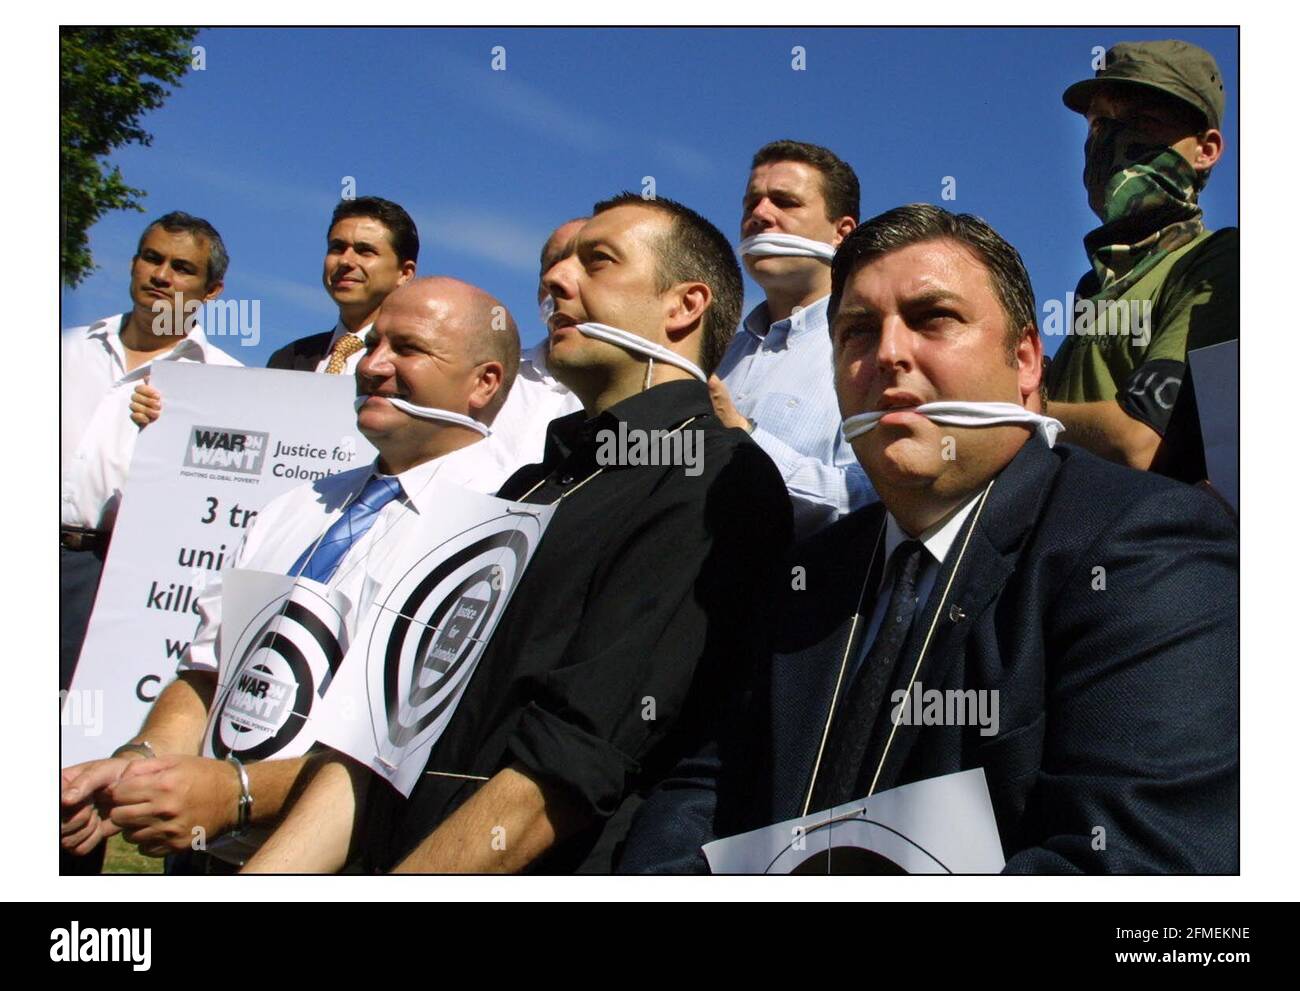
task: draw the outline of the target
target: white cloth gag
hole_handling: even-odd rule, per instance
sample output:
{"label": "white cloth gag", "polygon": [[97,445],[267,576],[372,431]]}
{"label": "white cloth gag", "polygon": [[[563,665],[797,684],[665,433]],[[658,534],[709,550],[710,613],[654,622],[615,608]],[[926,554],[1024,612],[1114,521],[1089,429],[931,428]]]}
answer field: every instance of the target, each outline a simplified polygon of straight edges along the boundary
{"label": "white cloth gag", "polygon": [[635,334],[603,324],[589,322],[576,325],[576,329],[584,335],[596,339],[621,347],[626,350],[646,356],[652,361],[659,361],[683,369],[707,385],[708,378],[698,366],[667,348],[652,342]]}
{"label": "white cloth gag", "polygon": [[[414,417],[434,421],[440,421],[472,429],[486,437],[491,433],[490,428],[484,424],[468,416],[447,410],[416,405],[398,397],[384,396],[386,400],[397,409]],[[361,407],[372,396],[360,395],[354,401],[354,407],[359,411]]]}
{"label": "white cloth gag", "polygon": [[738,247],[738,253],[742,256],[759,257],[801,257],[816,258],[829,263],[833,258],[836,250],[833,245],[791,234],[779,233],[762,233],[742,240]]}
{"label": "white cloth gag", "polygon": [[880,419],[889,413],[907,410],[918,413],[938,423],[962,427],[980,427],[1011,424],[1022,424],[1034,427],[1049,447],[1054,446],[1057,435],[1066,428],[1059,420],[1036,413],[1013,403],[1001,402],[938,401],[913,407],[902,407],[864,413],[846,418],[841,425],[845,438],[850,441],[874,429]]}

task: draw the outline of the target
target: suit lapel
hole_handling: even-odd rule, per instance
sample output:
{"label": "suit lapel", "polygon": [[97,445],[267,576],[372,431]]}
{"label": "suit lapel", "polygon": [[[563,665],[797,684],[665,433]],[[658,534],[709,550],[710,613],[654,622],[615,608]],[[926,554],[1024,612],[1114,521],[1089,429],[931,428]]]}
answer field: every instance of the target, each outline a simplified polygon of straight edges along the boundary
{"label": "suit lapel", "polygon": [[297,370],[314,371],[318,364],[328,356],[333,335],[333,330],[304,339],[304,348],[297,355]]}
{"label": "suit lapel", "polygon": [[[900,690],[922,685],[940,686],[960,654],[976,620],[1000,594],[1013,571],[1027,535],[1037,521],[1059,463],[1044,443],[1034,436],[995,479],[983,501],[963,527],[943,563],[926,606],[909,635],[895,683]],[[890,704],[877,718],[871,761],[876,793],[894,787],[922,727],[904,722],[894,727],[889,717],[894,707]]]}
{"label": "suit lapel", "polygon": [[[770,705],[775,747],[776,814],[782,819],[802,814],[837,698],[845,691],[844,661],[859,652],[884,564],[884,508],[877,503],[850,517],[853,522],[822,543],[822,552],[808,563],[809,585],[806,591],[796,592],[786,626],[803,636],[800,641],[780,643],[774,658],[770,686]],[[832,587],[819,589],[810,576],[820,573],[827,575]]]}

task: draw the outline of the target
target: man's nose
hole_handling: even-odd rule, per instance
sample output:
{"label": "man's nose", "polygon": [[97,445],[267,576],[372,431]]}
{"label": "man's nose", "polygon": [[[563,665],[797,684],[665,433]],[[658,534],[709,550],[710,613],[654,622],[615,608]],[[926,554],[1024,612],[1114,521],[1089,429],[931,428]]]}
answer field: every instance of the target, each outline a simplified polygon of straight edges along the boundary
{"label": "man's nose", "polygon": [[391,352],[385,342],[381,341],[376,345],[367,347],[356,368],[356,375],[359,381],[366,379],[374,380],[386,377],[392,373],[391,359]]}
{"label": "man's nose", "polygon": [[876,366],[883,372],[889,372],[897,368],[910,368],[912,361],[912,332],[900,317],[893,316],[885,319],[882,323],[876,353]]}
{"label": "man's nose", "polygon": [[573,273],[573,265],[569,264],[573,258],[560,260],[544,273],[541,283],[546,294],[558,299],[565,299],[572,298],[576,291],[576,284]]}
{"label": "man's nose", "polygon": [[744,236],[748,237],[765,231],[776,225],[776,210],[769,199],[764,198],[752,208],[742,224]]}

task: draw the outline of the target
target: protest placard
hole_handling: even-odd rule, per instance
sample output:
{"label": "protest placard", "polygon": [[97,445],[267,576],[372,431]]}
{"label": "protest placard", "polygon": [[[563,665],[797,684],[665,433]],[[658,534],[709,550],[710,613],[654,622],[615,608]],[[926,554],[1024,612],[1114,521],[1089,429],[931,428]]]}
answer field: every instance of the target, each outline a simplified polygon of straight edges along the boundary
{"label": "protest placard", "polygon": [[[195,363],[159,362],[151,380],[165,398],[162,418],[141,431],[88,630],[69,694],[62,702],[62,765],[103,757],[136,733],[158,692],[171,678],[199,623],[197,601],[208,580],[231,566],[245,531],[261,507],[278,495],[301,484],[362,465],[375,457],[373,447],[355,431],[353,379],[280,370],[219,367]],[[97,712],[96,720],[68,718],[70,711]]]}

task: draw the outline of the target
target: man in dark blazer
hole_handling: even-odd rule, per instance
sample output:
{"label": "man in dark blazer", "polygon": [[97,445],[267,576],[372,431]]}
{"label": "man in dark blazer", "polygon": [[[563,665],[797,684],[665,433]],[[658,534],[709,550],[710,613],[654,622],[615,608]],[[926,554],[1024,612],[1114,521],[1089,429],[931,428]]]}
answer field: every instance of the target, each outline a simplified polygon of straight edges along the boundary
{"label": "man in dark blazer", "polygon": [[[773,651],[762,662],[737,719],[658,788],[633,824],[619,868],[625,871],[705,871],[701,843],[820,811],[912,782],[978,767],[984,771],[1009,873],[1230,873],[1238,870],[1238,565],[1235,527],[1217,501],[1198,489],[1112,464],[1068,444],[1052,447],[1045,421],[969,426],[938,422],[914,408],[937,400],[1012,403],[1036,414],[1043,360],[1028,276],[1016,251],[979,219],[916,204],[890,211],[856,228],[836,253],[830,309],[836,388],[843,415],[885,414],[852,444],[882,501],[852,514],[796,548]],[[992,700],[996,726],[916,719],[911,694],[934,689]]]}
{"label": "man in dark blazer", "polygon": [[364,339],[385,297],[415,276],[419,247],[418,231],[412,218],[399,204],[379,197],[362,197],[340,202],[331,216],[322,275],[323,285],[339,309],[339,321],[332,330],[300,338],[274,352],[268,362],[269,368],[353,374],[364,349]]}

